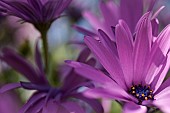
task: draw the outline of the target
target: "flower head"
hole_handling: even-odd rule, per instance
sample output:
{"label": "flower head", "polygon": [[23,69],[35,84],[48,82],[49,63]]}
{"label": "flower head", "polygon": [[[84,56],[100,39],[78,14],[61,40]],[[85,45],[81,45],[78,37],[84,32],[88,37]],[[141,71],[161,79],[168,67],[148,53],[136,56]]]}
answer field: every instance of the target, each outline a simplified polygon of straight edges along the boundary
{"label": "flower head", "polygon": [[170,97],[167,95],[170,95],[170,78],[164,82],[163,81],[169,69],[170,63],[170,55],[169,51],[170,47],[170,25],[167,26],[155,39],[152,34],[151,18],[150,13],[146,13],[139,21],[136,27],[136,31],[135,35],[132,35],[128,26],[123,20],[120,20],[118,25],[116,25],[115,30],[115,34],[116,42],[112,42],[106,33],[101,30],[98,31],[100,35],[100,41],[98,41],[93,38],[89,37],[85,37],[85,42],[90,49],[98,59],[105,69],[107,70],[108,74],[103,73],[103,72],[85,64],[73,61],[65,61],[70,65],[74,67],[79,74],[101,84],[97,88],[91,89],[85,93],[87,95],[94,98],[100,98],[98,97],[113,99],[117,100],[121,102],[125,103],[123,111],[126,113],[135,113],[139,112],[144,113],[147,111],[147,107],[151,109],[154,105],[164,112],[169,113],[169,107],[168,102],[170,101]]}
{"label": "flower head", "polygon": [[[32,65],[26,60],[12,50],[8,48],[4,48],[0,57],[0,59],[7,63],[10,66],[19,72],[26,77],[29,81],[29,82],[20,81],[20,83],[11,83],[4,86],[0,89],[0,93],[6,92],[6,91],[17,88],[22,88],[28,90],[34,90],[36,91],[24,106],[20,109],[20,113],[36,113],[34,112],[41,113],[56,113],[56,111],[59,113],[73,113],[71,112],[80,113],[85,113],[84,109],[77,103],[73,100],[75,99],[79,99],[87,103],[98,113],[102,113],[103,109],[100,103],[96,100],[85,97],[82,93],[78,91],[79,88],[83,86],[91,87],[92,85],[93,84],[87,82],[88,80],[82,77],[78,77],[78,79],[74,80],[76,76],[78,76],[72,68],[70,72],[69,72],[65,79],[65,80],[62,84],[64,85],[60,87],[52,87],[47,79],[43,69],[43,64],[41,60],[41,55],[38,48],[38,44],[37,43],[35,54],[35,58],[36,66]],[[88,55],[89,51],[90,50],[86,49],[80,54],[80,56],[77,61],[81,61],[90,65],[94,65],[94,60],[92,59],[87,60]]]}
{"label": "flower head", "polygon": [[38,29],[42,29],[42,27],[49,28],[51,24],[55,19],[59,18],[61,14],[64,10],[69,5],[72,0],[21,0],[13,1],[5,0],[1,0],[0,3],[0,8],[4,10],[0,11],[3,12],[5,14],[14,16],[18,17],[24,21],[24,22],[28,22],[34,24],[34,26]]}

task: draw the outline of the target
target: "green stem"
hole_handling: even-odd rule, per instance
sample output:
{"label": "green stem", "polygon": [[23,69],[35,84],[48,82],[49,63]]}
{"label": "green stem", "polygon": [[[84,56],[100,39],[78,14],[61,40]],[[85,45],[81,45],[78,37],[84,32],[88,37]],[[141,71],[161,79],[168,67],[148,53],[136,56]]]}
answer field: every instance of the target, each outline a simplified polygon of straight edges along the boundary
{"label": "green stem", "polygon": [[49,64],[48,61],[49,60],[48,57],[48,44],[47,33],[45,30],[43,33],[42,31],[42,36],[43,46],[44,56],[45,68],[45,72],[48,73],[48,71],[49,65],[47,64]]}

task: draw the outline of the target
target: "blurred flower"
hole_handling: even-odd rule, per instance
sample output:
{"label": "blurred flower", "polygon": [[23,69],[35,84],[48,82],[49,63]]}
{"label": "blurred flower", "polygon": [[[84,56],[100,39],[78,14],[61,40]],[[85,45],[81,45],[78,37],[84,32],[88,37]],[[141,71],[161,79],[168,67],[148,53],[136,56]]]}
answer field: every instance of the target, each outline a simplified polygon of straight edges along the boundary
{"label": "blurred flower", "polygon": [[70,4],[71,0],[23,0],[13,1],[5,0],[1,0],[0,3],[0,8],[5,10],[2,13],[9,15],[12,15],[18,17],[22,19],[22,21],[27,22],[34,24],[35,27],[40,31],[45,29],[45,30],[49,28],[51,24],[55,19],[59,18],[61,14],[64,10]]}
{"label": "blurred flower", "polygon": [[[78,89],[83,86],[92,86],[92,84],[87,81],[87,79],[80,77],[75,73],[73,69],[69,72],[65,79],[63,83],[62,82],[63,86],[59,87],[52,87],[48,81],[43,70],[43,65],[41,59],[41,55],[38,49],[38,45],[37,44],[35,54],[35,58],[36,66],[32,65],[29,63],[23,58],[12,50],[8,48],[4,48],[2,51],[1,57],[0,58],[13,68],[19,72],[27,78],[30,82],[25,82],[21,81],[20,83],[14,83],[8,84],[2,87],[0,90],[1,93],[5,92],[9,90],[21,87],[22,88],[30,90],[34,90],[36,91],[24,106],[21,108],[20,113],[32,113],[36,112],[41,113],[56,113],[57,110],[58,112],[59,113],[73,113],[71,112],[80,113],[84,113],[84,109],[77,103],[73,100],[70,100],[71,98],[78,99],[82,100],[86,102],[98,113],[102,113],[103,111],[101,104],[96,100],[87,98],[83,96],[81,92],[78,92]],[[90,65],[94,65],[95,62],[93,58],[88,60],[86,59],[88,56],[89,50],[84,50],[82,54],[81,52],[79,59],[78,57],[78,61],[81,61]]]}
{"label": "blurred flower", "polygon": [[106,33],[101,30],[98,31],[100,35],[100,41],[98,41],[93,38],[89,37],[85,37],[85,42],[90,49],[98,59],[103,66],[107,71],[109,75],[105,74],[101,71],[82,63],[73,61],[65,61],[70,65],[74,67],[79,74],[101,84],[96,88],[91,89],[84,93],[88,96],[95,98],[106,98],[118,100],[125,103],[123,110],[124,113],[144,113],[148,110],[155,110],[154,106],[158,107],[161,110],[166,113],[169,113],[170,89],[170,78],[164,82],[163,81],[169,69],[170,65],[170,55],[169,51],[170,47],[170,24],[157,36],[155,41],[152,34],[151,17],[150,13],[146,13],[138,22],[136,28],[136,35],[134,36],[131,34],[130,29],[124,21],[120,20],[118,25],[116,25],[115,32],[116,42],[112,42]]}
{"label": "blurred flower", "polygon": [[81,27],[74,25],[76,26],[72,26],[78,31],[81,32],[86,35],[90,36],[94,36],[93,37],[97,35],[97,30],[100,29],[101,29],[108,34],[111,39],[111,40],[115,40],[114,35],[111,28],[112,26],[115,27],[118,22],[119,19],[123,19],[128,25],[130,29],[130,30],[133,34],[135,31],[135,27],[138,21],[145,11],[152,11],[153,8],[155,3],[158,0],[148,0],[147,3],[149,2],[150,3],[146,10],[145,7],[146,9],[145,5],[142,5],[147,1],[143,0],[119,0],[120,3],[119,4],[116,2],[112,0],[108,0],[107,2],[100,2],[99,6],[100,10],[102,16],[100,17],[96,14],[89,10],[84,11],[83,14],[84,18],[90,23],[93,29],[91,31]]}
{"label": "blurred flower", "polygon": [[9,92],[5,92],[7,93],[0,94],[0,109],[1,113],[17,113],[20,107],[21,103],[19,97],[17,97],[16,93],[15,93],[11,91]]}

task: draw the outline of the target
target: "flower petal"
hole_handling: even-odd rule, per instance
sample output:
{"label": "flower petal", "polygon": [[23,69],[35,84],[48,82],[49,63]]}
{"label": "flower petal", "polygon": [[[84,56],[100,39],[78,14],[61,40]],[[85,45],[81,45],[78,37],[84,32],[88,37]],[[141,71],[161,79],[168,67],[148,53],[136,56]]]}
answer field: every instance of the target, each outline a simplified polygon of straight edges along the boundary
{"label": "flower petal", "polygon": [[128,28],[128,27],[124,21],[120,20],[119,23],[120,24],[116,26],[116,39],[117,49],[118,53],[121,66],[124,73],[124,77],[127,85],[129,86],[127,87],[131,87],[133,78],[133,61],[132,57],[133,47],[132,40],[133,38],[129,29]]}
{"label": "flower petal", "polygon": [[134,61],[134,83],[137,84],[138,84],[144,81],[143,78],[145,78],[145,73],[144,75],[145,70],[148,57],[149,53],[151,49],[152,35],[152,29],[150,20],[149,15],[150,17],[150,13],[146,13],[138,23],[139,26],[138,26],[136,35],[135,40],[134,51],[133,55]]}
{"label": "flower petal", "polygon": [[[77,104],[78,103],[72,102],[71,101],[69,102],[62,103],[62,107],[63,105],[65,109],[66,108],[69,112],[70,113],[85,113],[85,112],[82,107]],[[63,113],[62,111],[61,113]],[[51,113],[51,112],[50,111],[50,113]],[[59,113],[60,113],[60,112],[59,111]]]}
{"label": "flower petal", "polygon": [[116,54],[111,54],[111,52],[109,52],[107,48],[106,48],[99,42],[92,38],[85,37],[85,42],[90,49],[98,59],[99,61],[108,72],[112,78],[113,79],[121,86],[125,89],[126,89],[125,80],[124,82],[123,72],[119,62],[115,55]]}
{"label": "flower petal", "polygon": [[98,100],[85,97],[86,96],[82,95],[82,93],[76,93],[78,94],[74,94],[70,96],[81,100],[85,102],[91,106],[96,112],[97,113],[103,113],[104,111],[102,106]]}
{"label": "flower petal", "polygon": [[10,83],[8,84],[7,84],[1,87],[0,89],[0,93],[3,93],[10,90],[22,87],[20,83]]}
{"label": "flower petal", "polygon": [[135,103],[130,102],[125,104],[123,109],[123,113],[146,113],[147,111],[147,107],[140,105],[135,104]]}
{"label": "flower petal", "polygon": [[170,95],[169,97],[170,93],[170,86],[168,86],[168,87],[164,89],[160,92],[154,96],[155,100],[153,102],[154,105],[161,109],[161,111],[163,111],[165,113],[169,113],[169,109]]}
{"label": "flower petal", "polygon": [[89,65],[74,61],[66,61],[67,64],[75,68],[75,69],[78,74],[87,78],[94,81],[105,84],[112,84],[114,81],[106,75],[104,74],[100,71],[90,66]]}

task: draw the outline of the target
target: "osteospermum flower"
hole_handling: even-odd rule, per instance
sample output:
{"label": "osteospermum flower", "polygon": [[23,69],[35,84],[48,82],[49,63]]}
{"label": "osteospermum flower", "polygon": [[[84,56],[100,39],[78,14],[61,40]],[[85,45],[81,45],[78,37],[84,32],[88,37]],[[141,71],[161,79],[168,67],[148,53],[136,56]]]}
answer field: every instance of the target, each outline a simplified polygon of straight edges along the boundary
{"label": "osteospermum flower", "polygon": [[[20,109],[19,113],[72,113],[85,113],[85,110],[77,103],[76,103],[75,99],[79,99],[87,103],[98,113],[102,113],[103,109],[101,105],[97,100],[91,99],[88,98],[83,96],[81,92],[78,92],[78,89],[83,86],[89,87],[93,87],[92,83],[87,83],[88,80],[79,76],[77,80],[74,80],[76,75],[77,76],[78,76],[74,71],[73,69],[69,72],[65,79],[63,83],[62,82],[63,86],[59,87],[52,87],[48,81],[43,70],[43,65],[41,59],[41,55],[38,49],[38,46],[36,46],[35,58],[36,66],[34,66],[29,63],[23,58],[12,50],[8,48],[3,49],[1,54],[0,59],[4,61],[13,68],[19,72],[26,77],[29,81],[30,82],[26,82],[20,81],[20,83],[11,83],[4,86],[0,89],[0,93],[1,93],[17,88],[22,88],[28,90],[35,90],[35,92],[30,98],[26,104]],[[92,59],[87,60],[86,58],[88,57],[89,50],[85,49],[80,55],[80,56],[77,61],[81,61],[90,65],[94,65],[94,60]]]}
{"label": "osteospermum flower", "polygon": [[162,111],[166,113],[170,113],[169,109],[170,93],[170,78],[164,82],[163,81],[169,69],[170,63],[170,55],[169,51],[170,47],[170,25],[168,25],[154,40],[152,33],[152,29],[150,19],[150,13],[147,13],[141,18],[136,27],[136,33],[133,37],[129,28],[126,23],[121,19],[115,29],[116,47],[114,42],[110,40],[106,33],[99,29],[100,41],[98,41],[93,38],[89,37],[85,37],[85,42],[90,49],[98,59],[99,61],[107,71],[108,75],[99,70],[85,64],[73,61],[65,61],[70,65],[74,67],[79,74],[101,84],[97,88],[91,89],[84,94],[94,98],[105,98],[117,100],[124,103],[123,113],[144,113],[148,111],[150,112],[158,108]]}
{"label": "osteospermum flower", "polygon": [[61,14],[64,10],[69,5],[72,0],[19,0],[15,1],[11,0],[0,0],[0,8],[3,9],[1,12],[7,15],[10,15],[15,16],[21,18],[24,22],[28,22],[34,24],[35,26],[38,30],[43,29],[48,29],[53,21],[58,18],[59,18]]}

